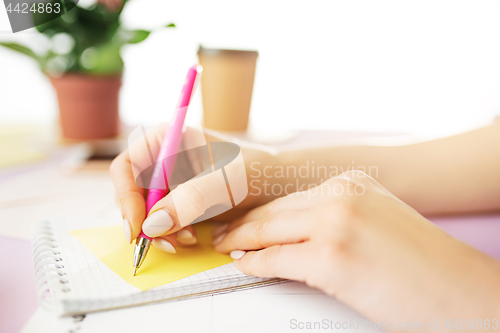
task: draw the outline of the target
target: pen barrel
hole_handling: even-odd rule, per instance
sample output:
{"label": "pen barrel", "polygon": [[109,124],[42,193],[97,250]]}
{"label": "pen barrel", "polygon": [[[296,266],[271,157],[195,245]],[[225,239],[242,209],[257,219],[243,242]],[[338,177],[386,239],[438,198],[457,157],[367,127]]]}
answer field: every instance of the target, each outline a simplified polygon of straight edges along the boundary
{"label": "pen barrel", "polygon": [[187,110],[187,106],[176,109],[174,113],[174,116],[166,130],[156,162],[149,186],[149,190],[168,190],[170,178],[171,178],[181,144],[184,130],[184,123]]}
{"label": "pen barrel", "polygon": [[149,185],[149,191],[146,208],[148,213],[157,201],[166,196],[169,190],[169,182],[172,175],[176,160],[182,140],[185,129],[184,124],[188,107],[194,90],[203,68],[199,65],[194,65],[188,71],[179,99],[178,103],[168,127],[165,132]]}
{"label": "pen barrel", "polygon": [[[149,186],[148,196],[146,202],[146,217],[156,203],[168,194],[169,190],[169,180],[172,175],[177,156],[182,141],[182,137],[185,130],[184,122],[191,97],[202,69],[200,65],[194,65],[189,70],[181,92],[177,107],[174,112],[173,118],[169,124],[162,141],[161,147],[155,165]],[[136,244],[134,254],[134,268],[136,269],[140,267],[151,245],[152,239],[141,230],[140,236],[136,239]]]}
{"label": "pen barrel", "polygon": [[156,203],[168,194],[168,191],[166,190],[154,189],[150,189],[148,192],[148,196],[146,200],[146,210],[147,214],[148,214]]}

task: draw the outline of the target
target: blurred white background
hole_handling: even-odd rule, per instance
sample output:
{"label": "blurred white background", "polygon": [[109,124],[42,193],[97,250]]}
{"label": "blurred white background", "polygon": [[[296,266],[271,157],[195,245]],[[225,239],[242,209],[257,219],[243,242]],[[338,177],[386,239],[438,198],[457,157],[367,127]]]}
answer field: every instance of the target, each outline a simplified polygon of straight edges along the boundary
{"label": "blurred white background", "polygon": [[[207,47],[250,49],[259,50],[259,55],[251,114],[251,126],[262,130],[315,129],[390,131],[444,135],[489,123],[500,110],[500,0],[488,0],[354,1],[272,1],[268,0],[238,1],[194,1],[136,0],[129,3],[123,16],[125,25],[137,28],[153,28],[175,21],[177,28],[157,31],[143,44],[129,46],[123,50],[126,68],[121,96],[121,118],[128,124],[155,124],[169,119],[175,105],[187,68],[197,61],[196,52],[200,43]],[[54,93],[47,79],[42,75],[32,60],[0,47],[0,122],[57,122],[57,106]],[[188,116],[191,123],[201,121],[201,96],[199,91]],[[0,39],[29,42],[35,33],[28,31],[18,34],[0,33]],[[8,26],[6,13],[2,7],[0,27]]]}

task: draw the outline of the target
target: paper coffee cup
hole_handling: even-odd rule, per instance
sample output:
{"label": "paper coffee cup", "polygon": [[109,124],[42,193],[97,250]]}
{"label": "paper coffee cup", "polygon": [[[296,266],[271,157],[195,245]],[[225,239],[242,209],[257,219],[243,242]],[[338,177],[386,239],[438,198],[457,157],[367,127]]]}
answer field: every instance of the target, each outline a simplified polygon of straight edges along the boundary
{"label": "paper coffee cup", "polygon": [[204,48],[200,46],[198,53],[199,61],[203,68],[203,74],[201,78],[201,85],[204,115],[204,127],[214,130],[221,131],[247,131],[248,123],[258,52],[254,51],[211,49]]}

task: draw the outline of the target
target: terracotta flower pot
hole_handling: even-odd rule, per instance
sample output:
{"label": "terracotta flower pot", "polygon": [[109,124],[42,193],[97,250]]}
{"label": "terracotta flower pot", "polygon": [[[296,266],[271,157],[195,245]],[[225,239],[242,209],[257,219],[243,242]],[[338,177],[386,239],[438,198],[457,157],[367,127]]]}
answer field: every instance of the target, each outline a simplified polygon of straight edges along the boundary
{"label": "terracotta flower pot", "polygon": [[63,136],[66,138],[83,140],[109,138],[117,135],[119,131],[119,114],[118,109],[119,93],[121,85],[121,75],[111,76],[95,76],[79,74],[67,74],[58,78],[50,77],[51,82],[57,93],[60,115],[60,122],[62,129]]}

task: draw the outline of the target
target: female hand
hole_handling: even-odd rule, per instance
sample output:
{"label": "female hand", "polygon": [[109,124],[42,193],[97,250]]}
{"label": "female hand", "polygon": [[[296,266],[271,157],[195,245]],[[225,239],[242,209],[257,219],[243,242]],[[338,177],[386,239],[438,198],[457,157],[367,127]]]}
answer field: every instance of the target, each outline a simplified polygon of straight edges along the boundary
{"label": "female hand", "polygon": [[[175,166],[179,185],[153,207],[146,218],[145,197],[150,178],[147,174],[148,169],[152,164],[150,156],[157,157],[162,139],[168,123],[156,127],[146,133],[146,141],[140,128],[138,132],[138,140],[132,140],[128,149],[115,158],[110,168],[110,174],[116,190],[116,200],[120,207],[124,221],[125,236],[130,243],[138,236],[142,228],[146,235],[153,237],[153,245],[165,251],[175,253],[176,244],[191,245],[196,243],[196,236],[190,224],[197,219],[203,219],[209,213],[212,217],[225,210],[230,210],[217,216],[217,220],[225,220],[237,217],[263,202],[261,197],[249,195],[236,208],[224,207],[218,211],[213,207],[222,206],[229,200],[227,188],[220,169],[213,172],[212,166],[218,163],[217,156],[206,156],[208,150],[197,149],[210,143],[224,141],[222,137],[213,132],[199,130],[188,127],[183,137],[182,148],[183,153],[178,154]],[[245,170],[251,162],[265,159],[270,162],[269,154],[258,149],[242,147],[241,152],[244,156],[245,165],[231,162],[225,166],[225,176],[231,184],[233,178],[243,179],[245,190],[247,185]],[[233,200],[236,200],[236,193],[233,186]],[[218,154],[221,160],[224,154]],[[240,199],[246,197],[244,192]]]}
{"label": "female hand", "polygon": [[218,228],[214,233],[214,243],[218,251],[231,254],[238,269],[247,274],[263,277],[276,277],[302,281],[331,295],[373,320],[391,322],[395,330],[398,322],[422,322],[424,332],[428,327],[428,321],[439,321],[440,329],[449,318],[451,324],[455,320],[500,319],[500,266],[498,262],[448,235],[390,193],[373,179],[359,171],[350,171],[327,181],[315,188],[283,197],[255,209],[229,224]]}

